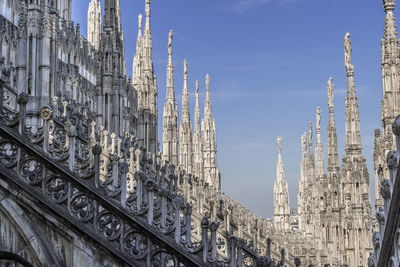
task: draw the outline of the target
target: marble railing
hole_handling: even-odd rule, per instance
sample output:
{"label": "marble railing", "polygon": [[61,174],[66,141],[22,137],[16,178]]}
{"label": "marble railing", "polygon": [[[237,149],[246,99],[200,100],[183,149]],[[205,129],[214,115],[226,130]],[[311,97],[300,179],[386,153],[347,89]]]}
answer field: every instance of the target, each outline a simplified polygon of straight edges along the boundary
{"label": "marble railing", "polygon": [[[285,262],[285,250],[281,251],[279,262],[272,262],[271,247],[265,242],[267,256],[261,256],[255,245],[262,242],[246,242],[242,237],[233,235],[229,225],[235,225],[234,221],[222,216],[214,210],[210,201],[204,205],[212,212],[201,218],[197,236],[191,234],[196,229],[192,223],[195,218],[192,205],[178,194],[184,174],[171,165],[160,163],[158,158],[149,154],[139,146],[134,136],[127,133],[121,139],[97,126],[92,119],[92,114],[83,108],[53,98],[52,107],[46,106],[41,108],[38,127],[34,131],[26,126],[25,121],[28,96],[21,92],[16,99],[17,105],[13,106],[4,103],[8,70],[4,68],[0,81],[2,97],[0,99],[0,176],[9,182],[69,223],[79,232],[83,232],[118,258],[130,264],[137,263],[158,266],[273,266],[294,265],[294,257],[292,262]],[[231,221],[225,231],[218,231],[226,221]],[[218,197],[210,190],[207,196]],[[296,265],[300,265],[300,260],[296,258]],[[227,203],[234,203],[225,197]]]}

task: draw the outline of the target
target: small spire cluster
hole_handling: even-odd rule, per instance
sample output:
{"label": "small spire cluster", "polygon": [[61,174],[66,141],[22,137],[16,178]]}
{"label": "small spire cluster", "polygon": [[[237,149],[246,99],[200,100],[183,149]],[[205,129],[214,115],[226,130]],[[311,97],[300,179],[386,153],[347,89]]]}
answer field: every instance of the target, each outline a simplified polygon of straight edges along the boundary
{"label": "small spire cluster", "polygon": [[[331,77],[327,82],[329,121],[327,131],[328,166],[326,173],[324,166],[324,153],[321,138],[321,112],[319,107],[316,108],[315,121],[316,142],[314,154],[312,138],[313,134],[312,123],[308,123],[308,138],[305,132],[301,138],[302,153],[301,174],[298,189],[298,217],[299,231],[307,238],[313,241],[313,246],[321,257],[320,262],[322,266],[329,263],[338,266],[346,265],[351,266],[366,266],[369,253],[372,249],[372,220],[371,207],[369,199],[369,177],[365,158],[362,156],[358,102],[354,82],[354,67],[351,62],[352,54],[351,42],[347,33],[344,40],[344,48],[345,54],[344,61],[347,79],[347,93],[345,99],[345,124],[346,138],[345,155],[343,159],[341,168],[339,167],[337,135],[334,114],[334,86]],[[283,189],[276,190],[278,182],[283,179],[278,175],[274,188],[275,199],[274,206],[274,211],[279,209],[282,205],[282,200],[277,196],[289,194]],[[274,216],[275,226],[280,229],[278,222],[287,215],[275,211]],[[281,173],[282,167],[278,159],[277,174]]]}
{"label": "small spire cluster", "polygon": [[187,173],[204,180],[216,189],[220,191],[220,185],[219,170],[217,166],[216,157],[217,150],[216,145],[216,131],[214,118],[212,116],[212,108],[210,96],[210,76],[206,74],[206,98],[204,106],[204,117],[200,124],[199,89],[199,84],[196,80],[195,127],[193,132],[190,116],[188,78],[188,65],[185,59],[183,63],[184,67],[183,79],[184,81],[182,95],[182,109],[181,122],[178,130],[178,107],[175,101],[174,78],[172,54],[172,43],[173,31],[171,30],[169,34],[168,43],[167,85],[166,96],[166,100],[163,112],[163,144],[162,159],[178,166]]}

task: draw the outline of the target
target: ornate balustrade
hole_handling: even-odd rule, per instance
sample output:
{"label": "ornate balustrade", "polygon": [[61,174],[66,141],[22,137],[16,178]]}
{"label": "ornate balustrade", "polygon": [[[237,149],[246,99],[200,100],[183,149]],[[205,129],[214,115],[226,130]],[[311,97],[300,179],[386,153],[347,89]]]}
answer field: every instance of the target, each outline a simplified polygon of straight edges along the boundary
{"label": "ornate balustrade", "polygon": [[51,107],[42,107],[38,127],[33,130],[26,126],[25,120],[28,97],[24,92],[15,97],[16,105],[5,104],[7,86],[9,69],[5,67],[1,72],[0,89],[3,96],[0,100],[0,176],[18,190],[34,199],[44,208],[63,220],[72,228],[91,239],[108,250],[116,257],[129,264],[140,264],[150,266],[285,266],[285,251],[281,250],[280,261],[272,261],[270,243],[265,245],[268,256],[262,257],[257,248],[263,238],[259,236],[250,242],[234,235],[231,226],[235,227],[235,220],[222,212],[223,202],[232,203],[227,197],[217,196],[211,189],[205,192],[206,196],[221,200],[219,212],[212,202],[203,201],[206,209],[212,211],[201,218],[197,236],[191,233],[195,228],[193,224],[193,207],[185,198],[180,196],[179,188],[185,183],[184,175],[172,165],[160,163],[159,159],[140,148],[134,136],[127,133],[120,139],[94,122],[93,115],[84,107],[53,99]]}

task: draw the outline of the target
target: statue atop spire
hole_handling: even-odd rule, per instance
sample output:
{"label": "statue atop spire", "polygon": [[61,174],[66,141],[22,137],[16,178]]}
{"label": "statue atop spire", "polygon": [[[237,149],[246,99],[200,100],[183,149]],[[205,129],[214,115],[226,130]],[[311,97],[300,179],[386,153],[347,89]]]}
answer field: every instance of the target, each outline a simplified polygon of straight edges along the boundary
{"label": "statue atop spire", "polygon": [[316,128],[319,129],[320,129],[321,115],[320,111],[319,106],[317,106],[316,113]]}
{"label": "statue atop spire", "polygon": [[199,82],[200,81],[196,80],[196,94],[200,93],[199,92]]}
{"label": "statue atop spire", "polygon": [[188,68],[186,59],[184,59],[184,75],[186,79],[187,77]]}
{"label": "statue atop spire", "polygon": [[328,95],[328,105],[329,107],[333,107],[334,91],[333,92],[334,84],[332,82],[333,79],[334,78],[330,77],[327,83]]}
{"label": "statue atop spire", "polygon": [[209,91],[210,79],[210,78],[209,74],[206,74],[206,91]]}
{"label": "statue atop spire", "polygon": [[345,63],[346,71],[348,71],[353,68],[353,65],[351,63],[352,55],[351,40],[349,39],[350,35],[350,33],[346,33],[345,35],[344,42],[345,60]]}
{"label": "statue atop spire", "polygon": [[172,43],[173,35],[173,31],[172,28],[169,32],[168,43],[168,54],[171,55],[172,53]]}
{"label": "statue atop spire", "polygon": [[142,29],[142,21],[143,17],[142,14],[139,14],[138,17],[138,26],[140,32]]}
{"label": "statue atop spire", "polygon": [[283,137],[279,136],[276,141],[277,142],[278,152],[280,155],[281,153],[281,144],[282,138]]}

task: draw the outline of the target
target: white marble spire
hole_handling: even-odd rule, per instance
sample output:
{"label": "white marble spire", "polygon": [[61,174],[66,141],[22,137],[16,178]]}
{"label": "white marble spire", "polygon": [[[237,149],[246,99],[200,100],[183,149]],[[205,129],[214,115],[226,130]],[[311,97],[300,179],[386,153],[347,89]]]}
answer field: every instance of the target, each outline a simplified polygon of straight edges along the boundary
{"label": "white marble spire", "polygon": [[193,139],[192,127],[190,119],[189,102],[188,77],[188,67],[187,62],[188,61],[184,60],[184,80],[182,98],[182,115],[180,127],[179,144],[180,149],[179,150],[179,159],[180,165],[182,169],[188,171],[186,172],[192,173],[193,163],[193,150],[192,137]]}
{"label": "white marble spire", "polygon": [[339,171],[339,165],[337,136],[337,132],[335,123],[334,112],[334,106],[333,102],[334,96],[334,85],[332,82],[332,78],[329,78],[327,85],[328,91],[328,98],[329,118],[329,122],[327,132],[328,130],[328,136],[327,140],[328,144],[327,146],[328,152],[328,173],[332,172],[336,172]]}
{"label": "white marble spire", "polygon": [[277,139],[278,155],[278,159],[276,171],[276,180],[274,183],[274,225],[277,230],[281,231],[286,232],[290,230],[289,224],[290,210],[289,204],[288,185],[285,179],[284,166],[282,159],[281,150],[281,144],[282,138],[280,135]]}
{"label": "white marble spire", "polygon": [[88,18],[87,29],[87,33],[88,41],[97,49],[99,49],[100,42],[102,18],[100,17],[102,16],[101,11],[101,4],[99,0],[91,0],[89,4],[88,13],[87,20]]}
{"label": "white marble spire", "polygon": [[355,88],[354,79],[354,67],[351,63],[352,53],[351,47],[350,34],[346,33],[344,42],[345,54],[345,66],[347,78],[347,93],[345,101],[345,117],[346,139],[346,154],[361,154],[361,144],[360,131],[359,112],[358,101]]}
{"label": "white marble spire", "polygon": [[317,177],[323,177],[324,175],[324,156],[323,147],[321,139],[321,129],[320,125],[321,119],[321,115],[319,107],[319,105],[316,110],[316,136],[315,155],[315,173]]}
{"label": "white marble spire", "polygon": [[202,122],[202,132],[204,160],[204,176],[207,182],[216,188],[218,191],[220,186],[219,175],[219,171],[217,167],[217,160],[216,156],[217,151],[215,122],[212,116],[212,107],[210,97],[210,77],[207,73],[206,78],[206,97],[204,107],[204,119]]}
{"label": "white marble spire", "polygon": [[171,163],[178,167],[178,107],[175,102],[174,81],[174,69],[172,59],[172,44],[173,32],[171,29],[168,36],[168,53],[167,76],[166,101],[164,105],[163,116],[163,142],[162,159]]}
{"label": "white marble spire", "polygon": [[201,132],[202,132],[201,127],[201,114],[199,102],[199,83],[197,79],[196,84],[196,96],[194,122],[193,146],[193,165],[194,173],[199,179],[203,179],[204,177],[204,167],[203,146],[203,142]]}

